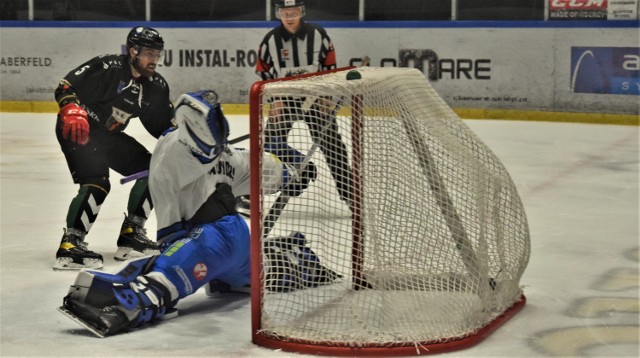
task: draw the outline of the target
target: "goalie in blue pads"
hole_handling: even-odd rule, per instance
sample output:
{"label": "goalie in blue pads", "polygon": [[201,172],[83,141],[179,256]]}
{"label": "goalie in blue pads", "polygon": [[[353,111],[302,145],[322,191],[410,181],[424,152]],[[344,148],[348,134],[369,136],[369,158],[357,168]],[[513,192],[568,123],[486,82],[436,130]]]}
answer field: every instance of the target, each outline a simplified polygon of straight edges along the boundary
{"label": "goalie in blue pads", "polygon": [[[178,127],[168,131],[159,139],[151,158],[149,183],[152,199],[155,204],[158,227],[157,236],[162,255],[141,258],[131,262],[114,274],[88,270],[80,272],[64,300],[61,311],[100,337],[116,334],[164,318],[176,312],[174,307],[179,300],[195,292],[210,281],[222,282],[229,286],[247,286],[250,281],[250,236],[247,224],[237,212],[235,197],[249,193],[249,152],[227,146],[229,128],[216,93],[212,91],[201,91],[180,95],[176,104],[176,121]],[[285,276],[274,276],[284,287],[273,291],[287,291],[298,288],[309,287],[333,280],[338,275],[327,269],[324,274],[316,256],[298,237],[278,241],[269,246],[275,259],[287,249],[302,254],[297,265],[289,265]],[[298,174],[292,166],[281,162],[275,155],[264,153],[263,168],[283,175],[269,176],[271,181],[263,183],[263,189],[268,192],[284,191],[291,196],[300,195],[316,177],[316,168],[311,162]],[[297,277],[295,285],[283,283],[285,277]]]}

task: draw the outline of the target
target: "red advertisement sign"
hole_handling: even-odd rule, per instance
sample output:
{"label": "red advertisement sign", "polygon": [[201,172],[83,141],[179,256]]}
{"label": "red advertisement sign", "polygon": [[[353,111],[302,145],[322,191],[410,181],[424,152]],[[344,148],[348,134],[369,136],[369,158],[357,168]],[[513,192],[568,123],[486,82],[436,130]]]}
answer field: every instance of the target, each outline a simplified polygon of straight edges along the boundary
{"label": "red advertisement sign", "polygon": [[608,0],[549,0],[549,20],[556,20],[565,19],[569,20],[590,19],[603,20],[607,19],[607,14]]}

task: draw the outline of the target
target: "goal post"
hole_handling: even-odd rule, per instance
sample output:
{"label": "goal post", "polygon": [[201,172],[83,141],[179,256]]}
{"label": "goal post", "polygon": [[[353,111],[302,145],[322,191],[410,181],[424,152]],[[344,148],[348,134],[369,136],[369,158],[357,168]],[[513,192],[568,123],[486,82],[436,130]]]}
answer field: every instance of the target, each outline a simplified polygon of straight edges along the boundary
{"label": "goal post", "polygon": [[[423,74],[416,69],[363,67],[349,68],[255,83],[250,92],[252,323],[252,339],[257,345],[299,353],[354,356],[431,354],[466,348],[480,341],[525,306],[520,280],[530,255],[529,231],[525,211],[512,179],[498,158],[437,94]],[[300,196],[288,198],[262,190],[271,173],[262,170],[263,153],[275,136],[311,159],[317,169],[317,177]],[[266,215],[275,203],[280,203],[277,215]]]}

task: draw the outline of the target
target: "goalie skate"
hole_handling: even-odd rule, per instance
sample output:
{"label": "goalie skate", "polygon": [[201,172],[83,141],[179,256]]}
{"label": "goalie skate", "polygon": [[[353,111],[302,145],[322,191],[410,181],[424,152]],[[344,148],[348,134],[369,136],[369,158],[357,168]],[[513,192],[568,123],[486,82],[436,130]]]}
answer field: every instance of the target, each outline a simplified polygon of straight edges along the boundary
{"label": "goalie skate", "polygon": [[[64,306],[61,306],[56,309],[61,313],[89,331],[94,335],[99,338],[105,338],[108,334],[108,329],[99,327],[93,323],[85,320],[78,316],[73,312]],[[176,308],[169,310],[169,312],[159,319],[159,321],[163,321],[175,318],[179,316],[179,312]]]}
{"label": "goalie skate", "polygon": [[56,309],[61,313],[88,330],[98,338],[106,338],[107,329],[101,329],[90,322],[86,321],[79,317],[70,310],[64,306],[61,306]]}

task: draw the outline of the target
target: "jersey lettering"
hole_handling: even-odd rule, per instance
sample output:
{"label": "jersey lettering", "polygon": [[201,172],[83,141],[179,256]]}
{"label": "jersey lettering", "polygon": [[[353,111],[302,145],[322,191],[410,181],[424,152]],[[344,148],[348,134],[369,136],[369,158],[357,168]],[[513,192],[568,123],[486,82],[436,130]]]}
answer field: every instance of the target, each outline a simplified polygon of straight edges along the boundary
{"label": "jersey lettering", "polygon": [[209,174],[212,175],[223,175],[228,177],[233,180],[235,175],[235,167],[232,166],[229,162],[225,161],[219,161],[215,166],[210,169]]}
{"label": "jersey lettering", "polygon": [[74,73],[76,76],[81,74],[87,69],[91,66],[88,65],[86,65],[82,67],[75,72]]}

